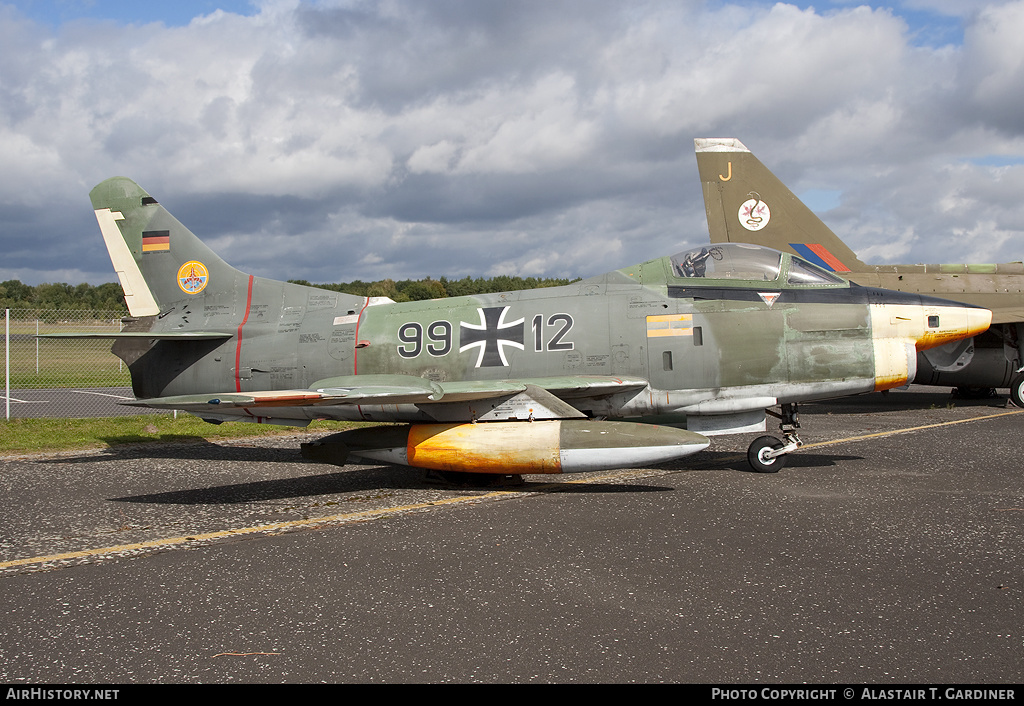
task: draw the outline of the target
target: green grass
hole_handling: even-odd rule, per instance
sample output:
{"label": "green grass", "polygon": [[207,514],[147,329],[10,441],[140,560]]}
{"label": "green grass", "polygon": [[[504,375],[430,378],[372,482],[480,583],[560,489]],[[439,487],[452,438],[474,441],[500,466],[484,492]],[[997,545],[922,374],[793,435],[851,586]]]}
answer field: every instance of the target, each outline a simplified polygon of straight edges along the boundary
{"label": "green grass", "polygon": [[[13,339],[10,346],[11,388],[94,387],[127,386],[131,384],[127,365],[110,352],[111,341],[91,339],[81,340],[53,339],[37,339],[33,337]],[[0,369],[0,387],[3,383],[3,369]],[[4,346],[0,342],[0,353]]]}
{"label": "green grass", "polygon": [[304,431],[338,431],[368,424],[360,422],[312,422],[307,428],[234,422],[212,425],[190,415],[179,414],[177,420],[169,415],[139,415],[127,417],[72,419],[24,419],[0,420],[0,455],[99,448],[131,443],[215,441],[225,439],[295,434]]}

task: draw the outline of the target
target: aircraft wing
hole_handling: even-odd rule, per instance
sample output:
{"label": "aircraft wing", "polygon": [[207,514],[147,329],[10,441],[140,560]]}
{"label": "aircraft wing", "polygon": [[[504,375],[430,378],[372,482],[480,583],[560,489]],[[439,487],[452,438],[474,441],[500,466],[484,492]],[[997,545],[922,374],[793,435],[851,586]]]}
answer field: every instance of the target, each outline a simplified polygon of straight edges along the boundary
{"label": "aircraft wing", "polygon": [[646,379],[603,376],[565,376],[518,380],[434,382],[419,377],[402,375],[360,375],[338,377],[319,381],[307,389],[275,390],[182,395],[138,400],[122,403],[131,406],[142,406],[163,409],[180,409],[192,412],[211,412],[236,408],[253,409],[305,406],[400,404],[445,404],[504,399],[532,390],[533,397],[579,398],[598,397],[622,392],[637,391],[647,386]]}
{"label": "aircraft wing", "polygon": [[1024,323],[1024,306],[1018,306],[1016,307],[1003,307],[993,308],[992,324],[1019,323]]}
{"label": "aircraft wing", "polygon": [[642,378],[611,376],[582,375],[578,376],[562,376],[535,378],[526,378],[518,380],[448,382],[438,383],[443,392],[443,398],[431,401],[447,403],[478,400],[505,396],[525,391],[529,387],[538,388],[561,399],[570,399],[599,397],[622,392],[637,391],[647,387],[648,381]]}
{"label": "aircraft wing", "polygon": [[165,409],[181,409],[195,412],[224,410],[234,408],[272,408],[292,406],[311,406],[345,404],[399,404],[428,402],[438,399],[444,394],[436,384],[421,378],[402,375],[367,375],[334,378],[318,382],[309,389],[276,390],[195,394],[143,399],[125,403],[132,406],[144,406]]}

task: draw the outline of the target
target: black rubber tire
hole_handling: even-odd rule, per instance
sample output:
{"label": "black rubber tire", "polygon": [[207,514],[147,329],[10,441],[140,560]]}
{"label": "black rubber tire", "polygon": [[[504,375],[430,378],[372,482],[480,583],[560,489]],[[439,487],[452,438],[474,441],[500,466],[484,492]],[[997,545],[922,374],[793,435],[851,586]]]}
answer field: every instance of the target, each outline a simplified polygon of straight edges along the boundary
{"label": "black rubber tire", "polygon": [[760,473],[775,473],[785,466],[786,455],[778,456],[772,459],[763,459],[761,455],[764,451],[779,449],[784,446],[783,442],[772,436],[763,436],[754,440],[749,447],[747,455],[748,462],[753,470]]}
{"label": "black rubber tire", "polygon": [[1010,399],[1014,405],[1020,408],[1024,408],[1024,374],[1018,374],[1012,379],[1010,389]]}

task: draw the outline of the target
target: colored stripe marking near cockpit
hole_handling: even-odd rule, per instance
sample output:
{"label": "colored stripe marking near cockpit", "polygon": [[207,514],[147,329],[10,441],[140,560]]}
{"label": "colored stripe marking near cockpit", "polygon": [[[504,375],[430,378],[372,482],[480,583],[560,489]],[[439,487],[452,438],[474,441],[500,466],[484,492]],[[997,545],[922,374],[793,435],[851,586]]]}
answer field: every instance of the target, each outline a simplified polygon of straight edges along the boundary
{"label": "colored stripe marking near cockpit", "polygon": [[790,243],[790,246],[803,258],[827,270],[834,272],[850,272],[851,270],[847,267],[837,258],[833,255],[822,244],[812,244]]}

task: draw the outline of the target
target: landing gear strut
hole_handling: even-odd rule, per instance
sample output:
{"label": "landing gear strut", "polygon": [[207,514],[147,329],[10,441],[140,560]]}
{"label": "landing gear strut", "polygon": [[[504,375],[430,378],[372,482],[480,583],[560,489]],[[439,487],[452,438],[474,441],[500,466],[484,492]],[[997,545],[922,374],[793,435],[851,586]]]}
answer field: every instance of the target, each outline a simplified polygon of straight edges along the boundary
{"label": "landing gear strut", "polygon": [[767,414],[780,419],[779,427],[783,435],[783,441],[773,436],[763,436],[756,439],[748,449],[747,457],[750,465],[755,472],[766,473],[776,473],[785,465],[785,455],[790,453],[803,444],[795,431],[800,427],[797,406],[794,402],[781,405],[781,415],[766,409]]}

